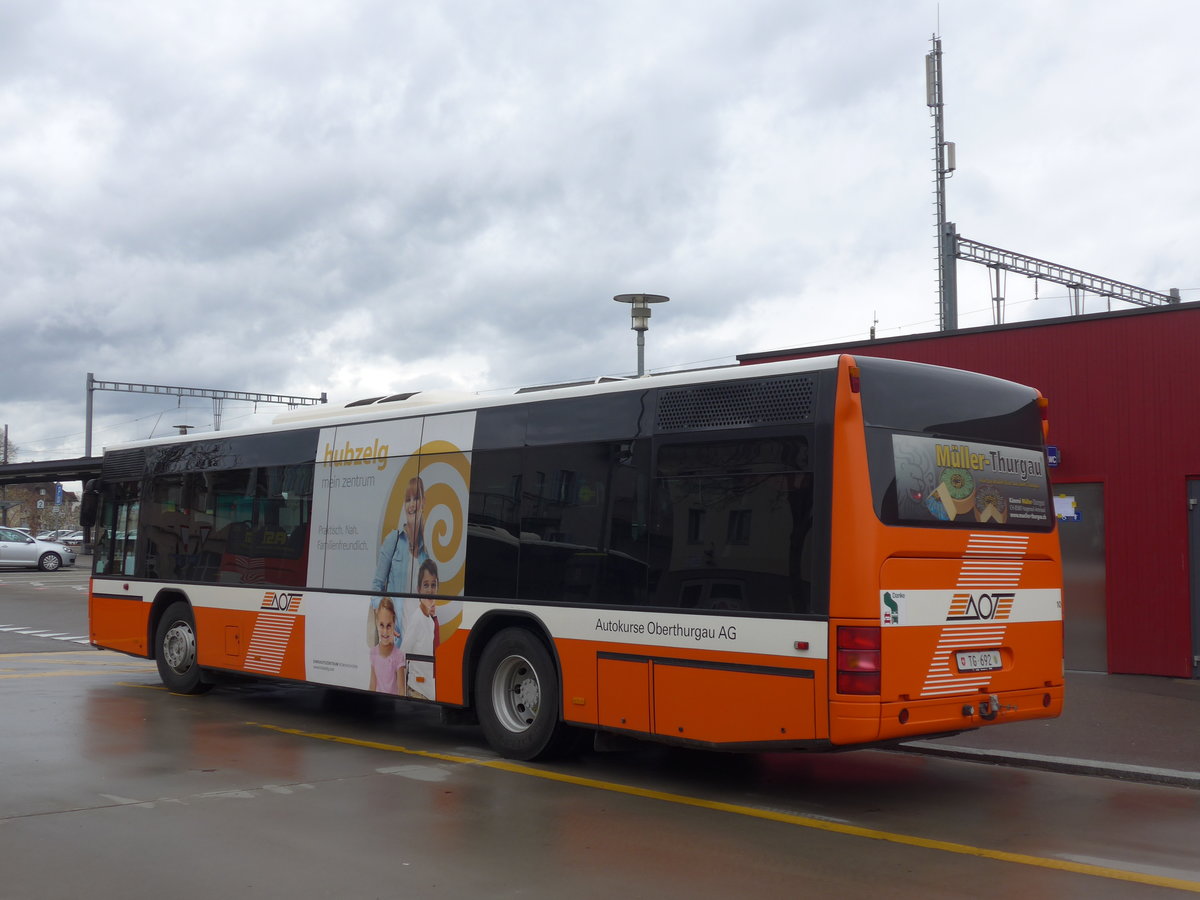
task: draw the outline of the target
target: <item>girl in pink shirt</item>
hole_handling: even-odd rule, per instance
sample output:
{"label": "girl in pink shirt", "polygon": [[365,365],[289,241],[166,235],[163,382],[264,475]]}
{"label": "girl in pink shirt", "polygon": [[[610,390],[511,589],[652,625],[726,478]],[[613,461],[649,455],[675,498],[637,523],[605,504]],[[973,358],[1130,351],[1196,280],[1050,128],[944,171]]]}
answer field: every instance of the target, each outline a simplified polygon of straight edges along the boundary
{"label": "girl in pink shirt", "polygon": [[396,645],[396,613],[392,599],[385,597],[380,599],[375,611],[376,641],[370,652],[371,662],[370,690],[396,694],[400,693],[404,682],[403,672],[405,664],[405,654]]}

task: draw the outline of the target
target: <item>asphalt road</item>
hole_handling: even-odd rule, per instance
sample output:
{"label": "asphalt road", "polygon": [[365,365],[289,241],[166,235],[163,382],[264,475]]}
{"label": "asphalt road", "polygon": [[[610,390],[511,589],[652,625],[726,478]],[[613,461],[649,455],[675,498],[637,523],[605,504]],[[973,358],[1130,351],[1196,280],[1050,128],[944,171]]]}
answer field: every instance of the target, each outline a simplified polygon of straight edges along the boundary
{"label": "asphalt road", "polygon": [[[44,635],[5,630],[0,642],[0,868],[4,898],[215,897],[580,897],[964,897],[1139,898],[1200,891],[1200,792],[879,751],[826,755],[719,755],[652,747],[543,765],[510,763],[491,754],[477,728],[442,725],[436,708],[301,686],[235,681],[198,698],[173,695],[161,688],[152,664]],[[0,573],[0,625],[82,633],[86,603],[83,573]]]}
{"label": "asphalt road", "polygon": [[[91,557],[83,556],[78,565],[53,572],[42,572],[35,569],[0,568],[0,653],[22,650],[33,652],[48,652],[74,648],[87,649],[87,595]],[[48,640],[43,635],[55,636]]]}

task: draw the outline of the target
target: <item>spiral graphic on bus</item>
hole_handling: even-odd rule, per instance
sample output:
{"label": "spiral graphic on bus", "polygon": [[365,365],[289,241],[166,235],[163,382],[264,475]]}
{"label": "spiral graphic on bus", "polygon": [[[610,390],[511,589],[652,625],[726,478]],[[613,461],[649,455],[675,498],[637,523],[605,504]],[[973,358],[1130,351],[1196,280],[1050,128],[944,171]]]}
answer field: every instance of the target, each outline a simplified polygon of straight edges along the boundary
{"label": "spiral graphic on bus", "polygon": [[423,456],[422,474],[428,485],[426,496],[428,513],[426,525],[427,552],[438,564],[441,583],[440,594],[462,595],[465,583],[466,533],[466,508],[469,486],[469,460],[461,451],[451,455],[439,455],[431,460]]}
{"label": "spiral graphic on bus", "polygon": [[466,516],[470,477],[470,455],[449,442],[440,440],[427,443],[405,461],[394,481],[381,522],[380,540],[390,532],[402,526],[406,493],[415,479],[423,494],[423,533],[425,553],[437,563],[440,585],[439,594],[462,595],[465,586]]}

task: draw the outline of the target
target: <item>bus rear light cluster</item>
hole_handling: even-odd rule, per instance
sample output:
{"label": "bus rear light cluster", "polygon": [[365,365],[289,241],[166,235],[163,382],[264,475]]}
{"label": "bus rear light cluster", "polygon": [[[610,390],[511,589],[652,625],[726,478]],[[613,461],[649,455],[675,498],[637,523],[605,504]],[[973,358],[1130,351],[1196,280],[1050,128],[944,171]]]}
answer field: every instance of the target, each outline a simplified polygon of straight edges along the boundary
{"label": "bus rear light cluster", "polygon": [[836,660],[837,664],[836,681],[838,693],[868,695],[879,694],[881,689],[881,626],[839,626],[837,630],[837,645]]}

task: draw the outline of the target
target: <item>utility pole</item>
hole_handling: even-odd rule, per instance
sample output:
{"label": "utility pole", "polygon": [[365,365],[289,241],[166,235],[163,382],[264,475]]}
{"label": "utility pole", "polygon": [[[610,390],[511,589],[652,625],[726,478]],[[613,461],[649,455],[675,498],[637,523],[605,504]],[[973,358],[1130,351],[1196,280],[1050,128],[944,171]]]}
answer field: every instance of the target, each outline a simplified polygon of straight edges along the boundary
{"label": "utility pole", "polygon": [[941,40],[935,33],[931,38],[933,48],[926,56],[926,102],[933,120],[933,158],[935,177],[935,207],[939,297],[939,331],[954,331],[958,328],[956,263],[960,259],[989,267],[994,326],[1004,324],[1006,275],[1010,272],[1063,285],[1068,289],[1071,316],[1084,315],[1084,295],[1089,292],[1108,298],[1110,307],[1113,299],[1143,306],[1171,305],[1180,303],[1180,291],[1174,288],[1165,293],[1144,288],[1020,253],[992,246],[962,237],[957,232],[955,224],[946,220],[946,182],[956,169],[955,143],[944,140],[944,97]]}
{"label": "utility pole", "polygon": [[944,140],[944,99],[942,73],[942,54],[940,38],[936,34],[931,37],[933,48],[926,56],[926,100],[933,119],[933,159],[935,175],[935,202],[936,240],[939,280],[939,328],[943,331],[957,331],[956,236],[954,223],[946,221],[946,181],[956,168],[955,145]]}

